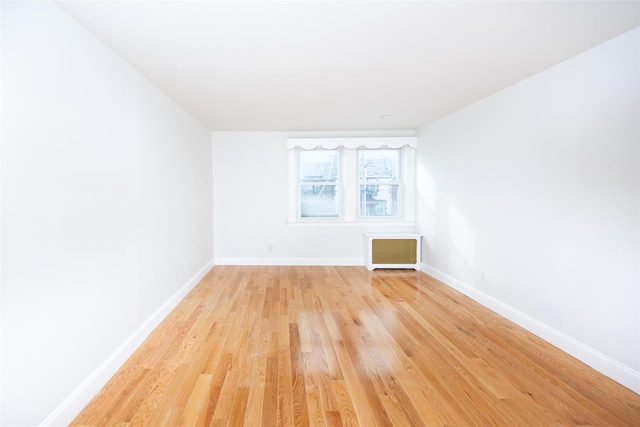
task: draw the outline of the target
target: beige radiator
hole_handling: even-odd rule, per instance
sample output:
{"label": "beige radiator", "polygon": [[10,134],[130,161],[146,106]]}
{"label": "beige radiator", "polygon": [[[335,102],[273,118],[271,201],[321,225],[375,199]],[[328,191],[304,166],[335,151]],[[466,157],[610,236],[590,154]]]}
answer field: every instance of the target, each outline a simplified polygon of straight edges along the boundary
{"label": "beige radiator", "polygon": [[377,268],[411,268],[419,270],[421,261],[420,256],[420,247],[421,235],[414,233],[364,233],[365,239],[365,263],[367,268],[371,270]]}
{"label": "beige radiator", "polygon": [[414,239],[374,239],[372,241],[372,264],[415,264],[417,261],[416,257],[417,255],[416,251],[417,241]]}

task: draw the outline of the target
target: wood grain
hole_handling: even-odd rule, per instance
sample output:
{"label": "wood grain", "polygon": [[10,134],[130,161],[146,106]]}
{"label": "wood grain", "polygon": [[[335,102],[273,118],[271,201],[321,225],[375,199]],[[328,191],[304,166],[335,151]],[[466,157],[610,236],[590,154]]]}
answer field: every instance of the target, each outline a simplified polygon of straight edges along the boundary
{"label": "wood grain", "polygon": [[73,422],[74,426],[428,426],[640,426],[640,397],[563,352],[425,274],[411,270],[367,270],[363,267],[216,266],[155,330]]}

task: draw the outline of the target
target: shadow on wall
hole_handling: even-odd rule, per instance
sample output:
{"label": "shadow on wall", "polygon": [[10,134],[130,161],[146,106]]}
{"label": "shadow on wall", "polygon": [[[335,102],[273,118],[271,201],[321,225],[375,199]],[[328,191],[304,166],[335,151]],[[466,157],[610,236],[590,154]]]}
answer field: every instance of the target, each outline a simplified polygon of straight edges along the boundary
{"label": "shadow on wall", "polygon": [[[418,225],[424,237],[424,246],[423,253],[427,263],[444,271],[464,271],[466,277],[458,278],[468,283],[474,283],[475,263],[475,241],[473,228],[459,208],[451,201],[439,195],[437,184],[435,180],[424,164],[419,164],[417,170],[417,177],[418,207],[423,209],[421,220]],[[437,230],[446,230],[448,238],[444,239],[439,238]]]}

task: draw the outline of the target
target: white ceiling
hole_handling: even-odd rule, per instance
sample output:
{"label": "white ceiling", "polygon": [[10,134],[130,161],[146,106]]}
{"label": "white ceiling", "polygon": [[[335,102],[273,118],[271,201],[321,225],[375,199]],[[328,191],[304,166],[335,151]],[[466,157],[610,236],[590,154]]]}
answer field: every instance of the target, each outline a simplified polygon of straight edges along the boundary
{"label": "white ceiling", "polygon": [[57,3],[210,129],[221,131],[414,129],[476,101],[640,25],[639,1],[320,1],[58,1]]}

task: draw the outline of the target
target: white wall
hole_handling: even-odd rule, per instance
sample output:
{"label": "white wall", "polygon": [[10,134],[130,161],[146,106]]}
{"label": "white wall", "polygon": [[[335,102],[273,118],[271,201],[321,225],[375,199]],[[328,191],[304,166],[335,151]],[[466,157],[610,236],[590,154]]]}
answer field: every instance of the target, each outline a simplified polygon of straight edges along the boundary
{"label": "white wall", "polygon": [[68,406],[48,421],[58,425],[70,422],[74,411],[91,396],[86,392],[97,389],[143,336],[135,336],[160,308],[188,286],[212,259],[212,206],[210,133],[52,2],[2,2],[2,426],[37,426],[65,402]]}
{"label": "white wall", "polygon": [[[217,264],[334,265],[364,265],[364,244],[362,232],[379,229],[379,225],[292,225],[287,223],[288,215],[288,156],[286,144],[287,137],[311,137],[404,136],[414,136],[413,132],[372,132],[368,133],[350,132],[331,133],[291,132],[212,132],[214,183],[214,245]],[[414,227],[384,227],[389,231],[403,231]],[[275,250],[268,251],[271,244]]]}
{"label": "white wall", "polygon": [[421,129],[418,150],[418,229],[425,234],[423,260],[430,272],[508,314],[636,391],[640,391],[640,227],[640,32],[636,29]]}

